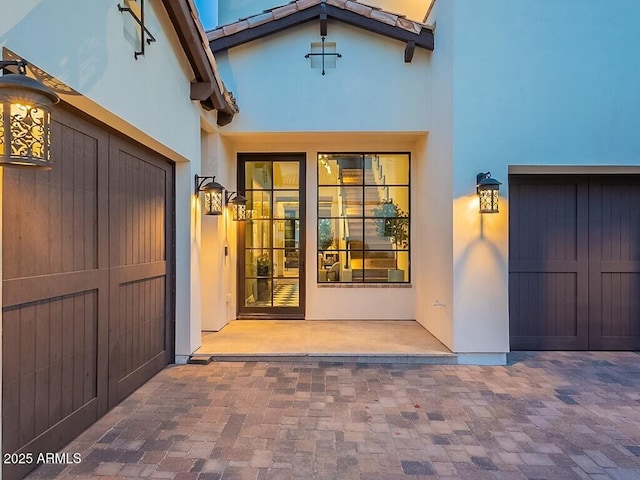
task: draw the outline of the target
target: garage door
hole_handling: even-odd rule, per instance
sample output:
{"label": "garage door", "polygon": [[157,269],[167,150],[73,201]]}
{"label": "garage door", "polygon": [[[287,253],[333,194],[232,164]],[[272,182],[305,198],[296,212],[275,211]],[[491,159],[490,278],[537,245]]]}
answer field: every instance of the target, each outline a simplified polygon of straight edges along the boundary
{"label": "garage door", "polygon": [[511,349],[622,350],[640,350],[640,177],[628,175],[588,176],[528,176],[510,176],[510,221],[509,288],[510,335]]}
{"label": "garage door", "polygon": [[[2,321],[3,361],[3,452],[55,452],[172,360],[172,281],[173,171],[171,163],[71,111],[57,108],[52,129],[52,157],[55,167],[50,171],[4,169],[2,250],[3,274]],[[29,468],[4,465],[3,478],[20,478]]]}

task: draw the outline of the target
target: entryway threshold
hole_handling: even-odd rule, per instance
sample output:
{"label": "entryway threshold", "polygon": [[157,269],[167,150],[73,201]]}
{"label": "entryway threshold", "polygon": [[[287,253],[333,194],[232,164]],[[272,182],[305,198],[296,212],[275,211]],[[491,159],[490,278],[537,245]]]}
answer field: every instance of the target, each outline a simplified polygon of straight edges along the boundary
{"label": "entryway threshold", "polygon": [[431,355],[433,354],[419,355],[415,354],[409,355],[385,354],[329,354],[307,353],[286,353],[281,354],[220,354],[208,356],[196,355],[190,357],[188,364],[207,364],[211,362],[264,362],[268,363],[281,362],[295,362],[306,361],[310,363],[370,364],[392,364],[415,365],[454,365],[458,363],[456,354]]}

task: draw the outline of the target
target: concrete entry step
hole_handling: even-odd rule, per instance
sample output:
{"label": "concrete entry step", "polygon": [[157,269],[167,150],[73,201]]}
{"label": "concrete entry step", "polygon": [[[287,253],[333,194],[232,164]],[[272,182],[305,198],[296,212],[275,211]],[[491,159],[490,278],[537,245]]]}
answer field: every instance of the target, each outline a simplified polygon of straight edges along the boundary
{"label": "concrete entry step", "polygon": [[207,356],[215,361],[282,361],[307,359],[315,361],[361,362],[366,363],[449,364],[459,364],[456,356],[416,321],[393,320],[370,320],[320,321],[298,320],[234,320],[218,332],[202,332],[202,347],[193,353],[192,358]]}
{"label": "concrete entry step", "polygon": [[298,362],[306,360],[310,362],[317,363],[362,364],[392,364],[415,365],[457,365],[457,355],[453,354],[443,355],[336,355],[330,355],[308,354],[301,353],[299,354],[277,354],[267,355],[263,354],[249,355],[220,354],[211,356],[209,361],[216,362]]}

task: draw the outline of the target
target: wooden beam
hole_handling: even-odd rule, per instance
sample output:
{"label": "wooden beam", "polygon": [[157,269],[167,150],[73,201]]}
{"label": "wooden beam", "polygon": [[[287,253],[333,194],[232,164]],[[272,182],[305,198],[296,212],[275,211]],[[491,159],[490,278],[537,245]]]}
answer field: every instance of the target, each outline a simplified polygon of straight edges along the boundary
{"label": "wooden beam", "polygon": [[202,82],[192,81],[190,87],[190,99],[193,100],[204,101],[211,97],[214,91],[214,85],[210,82]]}
{"label": "wooden beam", "polygon": [[327,27],[327,20],[326,5],[325,3],[321,3],[320,24],[320,33],[321,37],[326,37],[328,28]]}
{"label": "wooden beam", "polygon": [[404,62],[407,63],[411,63],[415,50],[415,41],[412,40],[408,42],[407,43],[404,53]]}

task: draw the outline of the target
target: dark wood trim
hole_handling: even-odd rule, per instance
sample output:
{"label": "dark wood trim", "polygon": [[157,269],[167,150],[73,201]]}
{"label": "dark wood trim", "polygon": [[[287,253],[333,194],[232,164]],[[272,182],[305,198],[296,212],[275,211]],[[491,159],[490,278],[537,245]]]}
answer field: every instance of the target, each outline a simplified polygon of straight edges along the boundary
{"label": "dark wood trim", "polygon": [[236,112],[236,107],[227,101],[211,62],[203,44],[203,38],[194,19],[194,14],[191,10],[190,3],[183,0],[161,0],[164,6],[179,39],[181,45],[193,70],[197,87],[192,87],[190,99],[201,101],[204,108],[209,110],[212,105],[219,112],[218,125],[224,125],[230,122]]}
{"label": "dark wood trim", "polygon": [[295,13],[279,19],[273,20],[258,26],[240,31],[234,34],[209,41],[212,52],[218,53],[243,44],[281,31],[316,19],[320,19],[322,35],[322,20],[321,15],[378,34],[407,43],[411,41],[415,42],[415,46],[432,51],[434,47],[434,39],[433,32],[427,28],[423,28],[420,34],[416,34],[399,27],[390,25],[335,6],[321,4]]}
{"label": "dark wood trim", "polygon": [[118,381],[117,388],[117,395],[120,399],[124,399],[132,393],[154,375],[163,369],[166,365],[165,352],[161,352],[153,358],[133,372]]}
{"label": "dark wood trim", "polygon": [[99,288],[106,273],[108,277],[108,271],[90,270],[65,273],[13,279],[3,281],[3,308],[10,308],[10,307],[71,294],[88,292]]}
{"label": "dark wood trim", "polygon": [[407,42],[404,53],[404,62],[409,64],[412,60],[414,55],[415,49],[415,45],[416,47],[415,41],[411,40],[412,41]]}
{"label": "dark wood trim", "polygon": [[121,283],[129,283],[144,279],[165,276],[167,272],[166,263],[165,261],[159,261],[157,262],[145,263],[141,264],[122,266],[112,270],[118,274]]}

